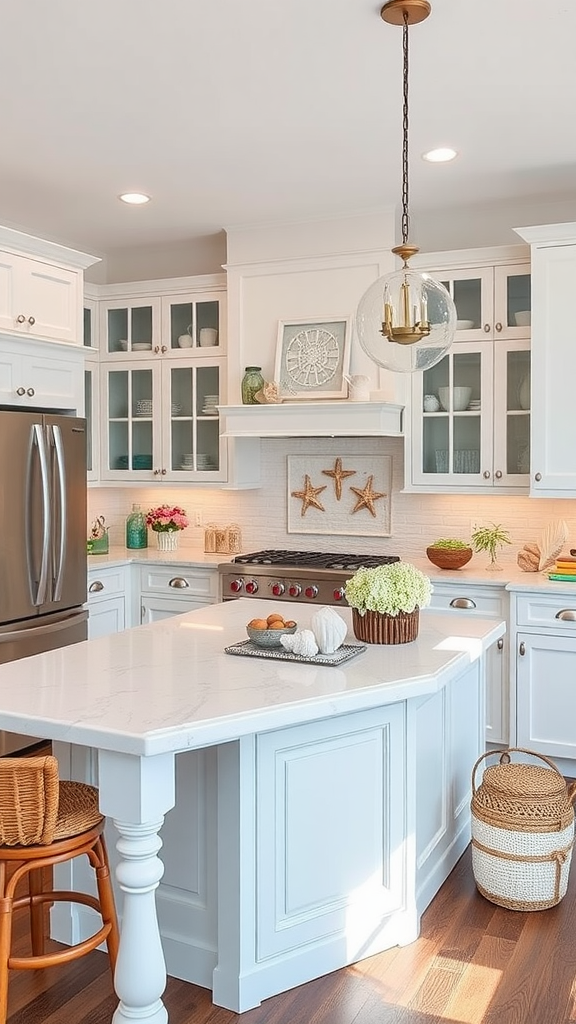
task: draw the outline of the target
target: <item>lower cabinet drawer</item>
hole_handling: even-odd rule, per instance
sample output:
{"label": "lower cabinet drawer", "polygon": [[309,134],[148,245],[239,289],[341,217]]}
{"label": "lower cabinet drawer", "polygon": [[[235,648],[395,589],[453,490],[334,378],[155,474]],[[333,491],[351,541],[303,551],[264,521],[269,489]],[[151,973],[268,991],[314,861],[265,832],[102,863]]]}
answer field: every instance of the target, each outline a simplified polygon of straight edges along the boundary
{"label": "lower cabinet drawer", "polygon": [[517,625],[526,627],[541,626],[549,628],[567,629],[576,632],[576,585],[574,594],[556,595],[545,594],[524,596],[518,594],[517,601]]}
{"label": "lower cabinet drawer", "polygon": [[142,566],[140,572],[140,595],[148,594],[169,596],[171,598],[194,599],[206,604],[216,601],[218,597],[218,575],[217,570],[192,569],[188,566],[175,563],[170,565],[152,566]]}
{"label": "lower cabinet drawer", "polygon": [[433,591],[431,599],[431,607],[444,610],[453,609],[466,610],[488,615],[500,615],[504,619],[507,615],[508,594],[503,590],[489,591],[484,587],[463,584],[459,587],[455,582],[448,584],[433,584]]}

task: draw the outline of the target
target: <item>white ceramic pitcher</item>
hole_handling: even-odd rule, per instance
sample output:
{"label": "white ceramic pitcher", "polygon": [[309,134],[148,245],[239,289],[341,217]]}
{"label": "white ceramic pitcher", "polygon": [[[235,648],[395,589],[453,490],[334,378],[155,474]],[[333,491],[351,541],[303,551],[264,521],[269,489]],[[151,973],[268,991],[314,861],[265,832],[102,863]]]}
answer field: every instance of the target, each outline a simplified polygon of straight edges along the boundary
{"label": "white ceramic pitcher", "polygon": [[361,374],[350,375],[343,375],[348,384],[348,400],[356,402],[368,402],[370,399],[370,377]]}

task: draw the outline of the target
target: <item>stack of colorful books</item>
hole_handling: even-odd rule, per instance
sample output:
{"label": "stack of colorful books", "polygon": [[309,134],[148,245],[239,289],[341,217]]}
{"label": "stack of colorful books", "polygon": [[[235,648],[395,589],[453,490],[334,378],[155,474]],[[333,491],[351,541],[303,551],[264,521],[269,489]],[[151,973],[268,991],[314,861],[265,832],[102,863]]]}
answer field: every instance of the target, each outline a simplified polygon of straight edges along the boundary
{"label": "stack of colorful books", "polygon": [[576,582],[576,556],[560,554],[556,559],[554,567],[549,570],[548,577],[551,580]]}

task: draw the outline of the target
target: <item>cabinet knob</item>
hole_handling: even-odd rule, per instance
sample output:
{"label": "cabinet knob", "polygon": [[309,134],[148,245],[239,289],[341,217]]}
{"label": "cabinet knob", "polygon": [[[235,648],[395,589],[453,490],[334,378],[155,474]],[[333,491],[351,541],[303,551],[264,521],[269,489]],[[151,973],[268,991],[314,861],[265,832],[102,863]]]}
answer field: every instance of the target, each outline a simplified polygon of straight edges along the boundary
{"label": "cabinet knob", "polygon": [[88,589],[89,593],[101,592],[104,588],[104,584],[99,580],[94,580],[90,585]]}
{"label": "cabinet knob", "polygon": [[29,325],[34,325],[35,323],[35,318],[32,316],[28,317],[28,319]]}
{"label": "cabinet knob", "polygon": [[185,578],[181,577],[175,577],[170,580],[168,585],[173,588],[178,589],[184,589],[189,588],[189,582]]}
{"label": "cabinet knob", "polygon": [[486,323],[485,325],[484,323],[484,328],[483,328],[485,333],[490,333],[491,327],[490,329],[490,324]]}
{"label": "cabinet knob", "polygon": [[168,349],[167,350],[167,346],[163,345],[162,344],[161,349],[162,354],[166,353]]}
{"label": "cabinet knob", "polygon": [[496,479],[501,479],[503,474],[502,475],[502,471],[498,470],[495,473],[495,474]]}
{"label": "cabinet knob", "polygon": [[167,470],[164,468],[163,467],[161,471],[161,475],[165,475],[167,474]]}
{"label": "cabinet knob", "polygon": [[160,348],[159,346],[155,346],[154,348],[154,352],[155,354],[159,354],[160,350]]}
{"label": "cabinet knob", "polygon": [[519,647],[519,655],[524,656],[526,652],[526,647],[524,641],[521,641]]}
{"label": "cabinet knob", "polygon": [[483,474],[484,479],[489,479],[491,474],[490,475],[490,471],[486,470],[483,473]]}
{"label": "cabinet knob", "polygon": [[154,469],[153,471],[153,475],[160,475],[160,470],[158,469]]}
{"label": "cabinet knob", "polygon": [[499,638],[497,642],[497,647],[498,651],[502,651],[504,646],[504,642],[503,638]]}
{"label": "cabinet knob", "polygon": [[495,325],[495,329],[497,332],[501,332],[503,328],[502,329],[502,324],[501,322],[497,322]]}
{"label": "cabinet knob", "polygon": [[559,620],[566,621],[576,621],[576,609],[562,609],[556,613],[555,618]]}
{"label": "cabinet knob", "polygon": [[21,387],[19,387],[18,389],[17,387],[16,393],[18,396],[22,396],[26,394],[25,388]]}
{"label": "cabinet knob", "polygon": [[476,609],[476,603],[471,599],[464,597],[459,598],[454,598],[450,603],[450,607],[454,608],[465,609]]}
{"label": "cabinet knob", "polygon": [[27,393],[28,396],[32,397],[35,395],[35,391],[34,388],[28,388],[26,393]]}
{"label": "cabinet knob", "polygon": [[542,478],[541,472],[540,474],[539,472],[535,474],[535,481],[540,482]]}
{"label": "cabinet knob", "polygon": [[17,316],[17,322],[20,324],[24,323],[26,319],[26,317],[22,314],[21,314]]}

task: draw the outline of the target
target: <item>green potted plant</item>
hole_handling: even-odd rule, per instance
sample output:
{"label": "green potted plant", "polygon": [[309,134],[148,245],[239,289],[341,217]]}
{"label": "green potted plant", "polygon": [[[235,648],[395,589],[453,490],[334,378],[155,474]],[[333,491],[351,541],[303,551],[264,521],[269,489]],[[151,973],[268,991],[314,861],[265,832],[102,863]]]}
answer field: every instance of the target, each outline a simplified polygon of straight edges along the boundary
{"label": "green potted plant", "polygon": [[427,556],[431,562],[441,569],[459,569],[469,562],[473,554],[472,548],[467,544],[460,540],[448,538],[440,538],[431,545],[427,547],[426,552]]}
{"label": "green potted plant", "polygon": [[498,571],[502,568],[497,563],[497,552],[498,548],[511,543],[508,532],[499,524],[492,523],[490,527],[476,527],[471,536],[471,539],[474,550],[478,552],[487,551],[490,560],[486,571]]}
{"label": "green potted plant", "polygon": [[354,634],[359,639],[369,643],[407,643],[417,638],[419,625],[419,609],[427,606],[430,602],[432,587],[430,579],[412,564],[401,561],[372,568],[360,567],[345,584],[345,596],[352,612]]}

